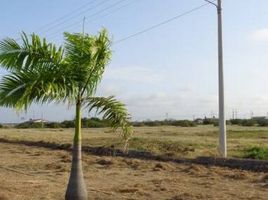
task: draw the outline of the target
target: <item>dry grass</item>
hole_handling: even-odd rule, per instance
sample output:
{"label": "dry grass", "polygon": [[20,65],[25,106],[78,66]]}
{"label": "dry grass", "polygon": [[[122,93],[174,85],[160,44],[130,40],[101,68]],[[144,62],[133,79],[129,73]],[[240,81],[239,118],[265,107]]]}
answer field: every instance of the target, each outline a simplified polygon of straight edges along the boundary
{"label": "dry grass", "polygon": [[[193,158],[200,156],[217,156],[218,154],[217,148],[218,138],[218,127],[208,126],[203,126],[187,128],[167,126],[165,127],[143,127],[135,128],[133,137],[130,141],[130,149],[152,152],[156,154],[162,154],[170,156],[175,156]],[[227,131],[228,145],[228,155],[231,157],[242,157],[246,155],[246,151],[248,148],[256,146],[268,149],[268,127],[249,127],[229,126]],[[17,140],[38,141],[55,143],[60,144],[71,145],[73,133],[73,129],[0,129],[0,138],[5,138],[11,140]],[[83,129],[83,145],[98,146],[121,148],[122,144],[118,135],[112,132],[108,129]]]}
{"label": "dry grass", "polygon": [[[208,199],[216,200],[229,199],[254,199],[263,200],[268,198],[268,174],[216,167],[209,167],[193,164],[177,164],[169,162],[148,161],[136,159],[114,157],[96,156],[84,154],[83,159],[84,174],[90,199],[99,200],[113,200],[117,199],[140,200],[149,200],[153,199],[166,200],[185,200]],[[15,144],[0,143],[1,154],[0,159],[0,200],[46,200],[63,199],[70,170],[71,158],[67,151],[55,150],[39,147],[31,147],[20,144]],[[159,154],[192,158],[199,156],[217,156],[217,127],[207,126],[189,128],[167,127],[145,127],[135,128],[135,132],[130,144],[130,149],[147,151]],[[70,148],[73,135],[73,129],[0,129],[0,138],[12,141],[33,141],[41,145],[47,143],[62,144],[65,148]],[[242,127],[230,126],[228,130],[228,141],[229,155],[235,157],[243,157],[246,149],[251,146],[260,146],[268,149],[268,128],[252,127]],[[83,145],[88,146],[121,147],[119,137],[108,129],[83,129]]]}
{"label": "dry grass", "polygon": [[[113,157],[101,157],[84,154],[83,159],[84,174],[90,199],[95,200],[118,200],[116,199],[149,200],[153,199],[162,200],[184,200],[211,199],[215,200],[220,199],[254,199],[263,200],[267,199],[268,194],[267,183],[267,174],[216,167],[207,167],[199,165],[176,164],[169,162],[162,162]],[[51,150],[39,147],[29,147],[24,145],[0,143],[1,154],[0,161],[0,200],[41,200],[64,199],[64,195],[70,167],[70,155],[67,151],[55,150]]]}

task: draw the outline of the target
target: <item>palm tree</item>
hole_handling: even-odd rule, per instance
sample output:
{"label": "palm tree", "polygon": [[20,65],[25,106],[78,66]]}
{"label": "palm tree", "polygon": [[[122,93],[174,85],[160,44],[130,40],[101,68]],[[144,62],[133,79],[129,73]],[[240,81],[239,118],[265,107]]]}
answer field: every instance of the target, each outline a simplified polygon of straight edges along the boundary
{"label": "palm tree", "polygon": [[75,129],[73,142],[72,161],[71,171],[68,185],[65,196],[66,200],[84,200],[88,198],[83,176],[81,156],[81,109],[86,108],[90,111],[95,110],[105,118],[110,121],[113,129],[121,128],[121,132],[126,144],[132,131],[128,121],[129,116],[124,105],[118,101],[112,96],[108,97],[96,97],[95,93],[105,68],[111,57],[110,41],[106,31],[102,29],[97,36],[77,33],[77,34],[64,33],[65,39],[64,47],[57,48],[54,44],[50,43],[34,34],[28,36],[23,32],[21,36],[22,41],[20,45],[16,40],[9,38],[0,41],[0,65],[9,72],[7,75],[3,76],[0,85],[0,105],[3,106],[26,110],[32,103],[61,102],[68,102],[76,106]]}

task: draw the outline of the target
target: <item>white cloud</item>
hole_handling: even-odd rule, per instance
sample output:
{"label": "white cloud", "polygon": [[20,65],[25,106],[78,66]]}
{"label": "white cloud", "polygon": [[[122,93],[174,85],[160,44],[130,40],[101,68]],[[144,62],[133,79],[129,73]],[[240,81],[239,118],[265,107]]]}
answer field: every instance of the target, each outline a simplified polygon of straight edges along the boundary
{"label": "white cloud", "polygon": [[251,33],[250,37],[253,41],[262,42],[268,42],[268,28],[262,28],[264,29],[260,29],[255,31]]}

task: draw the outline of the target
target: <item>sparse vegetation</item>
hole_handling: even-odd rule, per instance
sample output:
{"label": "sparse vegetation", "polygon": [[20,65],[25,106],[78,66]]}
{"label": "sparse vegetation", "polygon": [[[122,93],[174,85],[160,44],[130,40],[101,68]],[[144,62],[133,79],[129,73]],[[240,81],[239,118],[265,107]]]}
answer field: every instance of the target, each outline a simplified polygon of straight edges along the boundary
{"label": "sparse vegetation", "polygon": [[245,156],[246,158],[259,159],[264,160],[268,160],[268,148],[266,147],[260,146],[262,147],[258,146],[253,146],[255,147],[248,148],[246,151]]}
{"label": "sparse vegetation", "polygon": [[[149,200],[147,199],[164,200],[196,200],[219,199],[223,200],[232,199],[238,200],[251,199],[266,200],[268,195],[267,184],[267,173],[261,172],[256,172],[218,167],[210,167],[194,164],[166,162],[105,156],[97,156],[84,153],[83,160],[84,173],[88,191],[90,191],[90,199],[109,199],[111,200],[118,199]],[[1,154],[0,161],[5,164],[0,166],[0,184],[0,196],[0,200],[29,199],[29,193],[31,199],[41,199],[48,200],[63,199],[64,186],[71,162],[70,152],[67,151],[16,144],[1,143],[0,144]],[[39,139],[48,140],[50,136],[60,139],[61,138],[65,141],[71,138],[71,133],[70,129],[65,129],[64,132],[59,132],[57,137],[54,131],[58,131],[57,129],[51,130],[44,129],[40,130],[34,129],[28,129],[27,134],[30,140]],[[97,136],[101,137],[112,134],[105,133],[99,129],[93,129],[85,132],[84,136],[94,140]],[[11,135],[7,137],[15,139],[15,136],[19,138],[25,137],[25,130],[14,130],[10,129],[6,133]],[[138,132],[151,130],[152,134],[159,135],[153,128],[146,129],[141,130],[137,129]],[[164,131],[170,131],[176,129],[185,129],[174,127],[170,130],[163,126]],[[4,137],[1,129],[0,138]],[[93,132],[93,135],[87,134]]]}
{"label": "sparse vegetation", "polygon": [[[121,199],[123,195],[127,199],[158,199],[161,193],[161,199],[234,199],[234,194],[238,194],[235,199],[243,199],[247,198],[264,200],[268,193],[263,187],[267,186],[267,175],[262,172],[254,172],[217,167],[207,167],[195,164],[176,164],[172,162],[161,162],[153,160],[146,160],[115,157],[113,152],[106,154],[111,156],[98,156],[86,153],[90,147],[102,152],[105,148],[115,149],[122,148],[124,141],[120,142],[116,136],[107,128],[84,128],[84,166],[85,181],[89,183],[88,189],[93,199]],[[44,196],[49,200],[62,198],[65,188],[60,186],[64,185],[69,172],[71,161],[70,153],[63,150],[70,150],[73,129],[11,129],[0,130],[0,139],[7,140],[11,142],[0,142],[1,154],[7,168],[0,168],[0,182],[4,180],[5,185],[0,185],[0,197],[4,194],[9,199],[27,199],[26,191],[31,192],[33,198],[38,199]],[[129,149],[143,155],[147,153],[157,155],[163,155],[171,159],[176,158],[195,158],[199,156],[217,157],[218,128],[211,125],[201,125],[203,126],[189,127],[161,126],[157,127],[136,127],[134,136],[129,142]],[[229,157],[261,159],[267,159],[268,139],[268,127],[259,127],[227,126],[228,140],[228,153]],[[252,181],[251,191],[247,190],[248,186]],[[257,148],[248,149],[249,145]],[[214,185],[212,189],[207,185]],[[18,195],[18,191],[24,191]],[[46,192],[48,187],[50,192]],[[180,193],[177,192],[180,187]],[[236,191],[244,191],[239,193]]]}
{"label": "sparse vegetation", "polygon": [[[159,155],[166,155],[180,157],[194,158],[198,156],[217,156],[218,154],[217,148],[218,140],[218,128],[212,125],[190,127],[161,126],[157,127],[136,127],[134,130],[134,137],[129,142],[129,149],[150,152]],[[251,127],[235,126],[227,126],[228,140],[228,156],[233,157],[244,158],[246,154],[247,150],[250,146],[257,146],[265,148],[268,148],[268,127],[259,127],[255,126]],[[54,143],[71,145],[70,141],[73,129],[50,129],[28,129],[27,131],[18,129],[3,129],[0,133],[0,138],[5,138],[13,140],[19,140],[40,141]],[[117,135],[111,134],[111,130],[108,128],[84,128],[84,146],[101,147],[113,147],[121,150],[125,143],[119,140]]]}

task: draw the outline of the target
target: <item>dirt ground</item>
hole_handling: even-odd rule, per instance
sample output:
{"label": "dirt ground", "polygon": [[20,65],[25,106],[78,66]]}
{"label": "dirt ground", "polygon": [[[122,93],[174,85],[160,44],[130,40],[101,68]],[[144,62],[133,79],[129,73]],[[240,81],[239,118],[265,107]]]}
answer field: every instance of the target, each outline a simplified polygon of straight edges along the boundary
{"label": "dirt ground", "polygon": [[[101,157],[84,154],[83,159],[84,174],[87,186],[89,199],[100,200],[118,200],[122,199],[135,200],[169,200],[222,199],[251,199],[265,200],[268,196],[268,174],[262,173],[255,173],[247,171],[233,170],[227,168],[213,167],[207,167],[199,165],[181,164],[177,164],[170,162],[147,161],[143,160],[113,157]],[[23,145],[0,143],[0,200],[47,200],[64,199],[64,195],[68,178],[70,166],[70,153],[66,151],[56,150],[52,150],[40,147],[31,147]]]}

